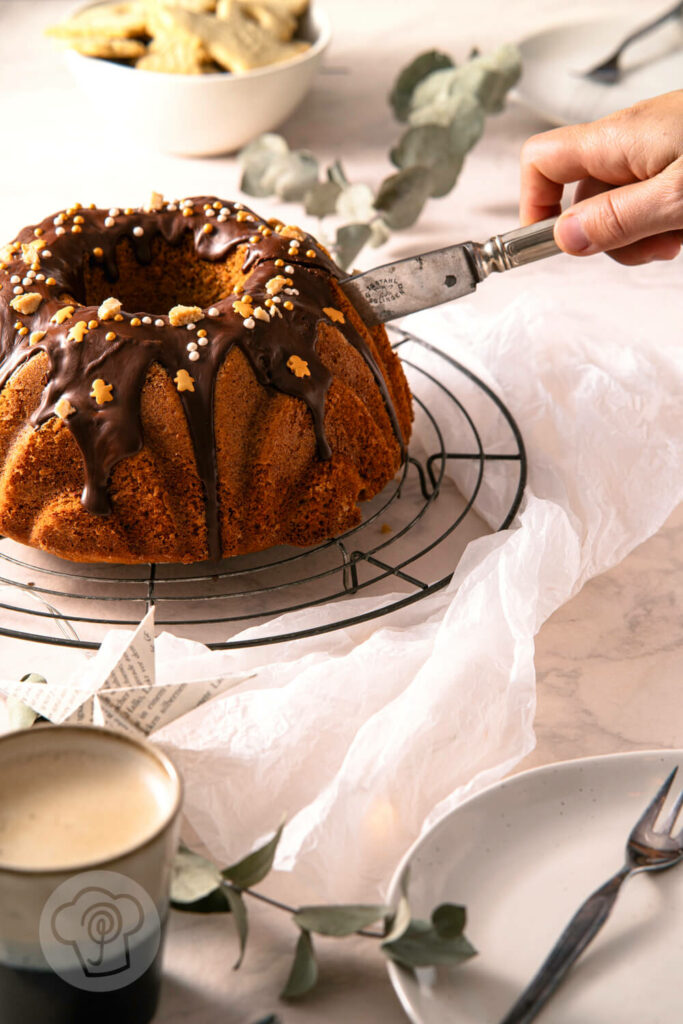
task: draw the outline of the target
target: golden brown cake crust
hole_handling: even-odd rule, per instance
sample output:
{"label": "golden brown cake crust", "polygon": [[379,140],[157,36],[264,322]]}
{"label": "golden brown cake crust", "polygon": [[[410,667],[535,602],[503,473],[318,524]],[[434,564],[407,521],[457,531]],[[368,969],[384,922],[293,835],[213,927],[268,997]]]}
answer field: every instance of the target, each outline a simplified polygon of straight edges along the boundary
{"label": "golden brown cake crust", "polygon": [[172,204],[157,198],[147,209],[129,210],[72,207],[24,230],[0,252],[0,533],[75,561],[111,562],[192,561],[247,553],[283,543],[306,546],[336,535],[360,521],[358,500],[372,497],[392,478],[401,463],[413,420],[410,394],[399,362],[382,327],[367,329],[337,283],[341,272],[311,235],[265,220],[240,205],[205,196]]}

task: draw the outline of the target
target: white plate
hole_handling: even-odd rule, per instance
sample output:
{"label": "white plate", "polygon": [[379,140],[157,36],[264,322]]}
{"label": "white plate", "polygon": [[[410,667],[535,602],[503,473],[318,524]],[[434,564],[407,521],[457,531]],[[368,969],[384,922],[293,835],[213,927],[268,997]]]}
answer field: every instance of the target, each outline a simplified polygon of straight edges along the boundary
{"label": "white plate", "polygon": [[[468,913],[466,934],[480,954],[458,968],[421,969],[415,975],[390,963],[389,974],[403,1007],[414,1024],[497,1024],[528,982],[581,902],[622,865],[625,838],[671,768],[683,762],[683,750],[617,754],[562,763],[519,774],[482,792],[456,809],[413,846],[399,867],[390,885],[389,900],[396,900],[403,871],[410,866],[409,898],[414,916],[426,916],[439,902],[465,903]],[[576,964],[539,1019],[554,1024],[674,1024],[683,1020],[683,866],[660,874],[643,874],[628,880],[604,929]]]}
{"label": "white plate", "polygon": [[648,21],[649,6],[644,3],[640,19],[603,18],[558,26],[529,37],[518,44],[522,55],[523,73],[517,88],[518,98],[532,109],[557,125],[593,120],[644,99],[681,87],[683,83],[683,21],[670,21],[626,50],[621,63],[626,73],[621,81],[611,86],[581,78],[579,74],[608,57],[631,29]]}

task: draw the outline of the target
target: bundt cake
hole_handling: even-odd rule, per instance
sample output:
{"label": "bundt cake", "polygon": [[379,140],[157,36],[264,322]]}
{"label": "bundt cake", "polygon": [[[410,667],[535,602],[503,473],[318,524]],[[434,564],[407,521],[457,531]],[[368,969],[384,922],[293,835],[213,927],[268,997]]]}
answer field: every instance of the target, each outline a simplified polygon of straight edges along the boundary
{"label": "bundt cake", "polygon": [[77,204],[22,231],[0,254],[0,534],[81,562],[188,562],[244,554],[282,543],[307,546],[345,531],[360,521],[358,501],[377,494],[400,468],[411,427],[411,399],[402,369],[382,327],[367,328],[338,285],[341,272],[320,244],[299,229],[262,219],[241,204],[205,197],[167,203],[155,192],[146,207],[108,210]]}

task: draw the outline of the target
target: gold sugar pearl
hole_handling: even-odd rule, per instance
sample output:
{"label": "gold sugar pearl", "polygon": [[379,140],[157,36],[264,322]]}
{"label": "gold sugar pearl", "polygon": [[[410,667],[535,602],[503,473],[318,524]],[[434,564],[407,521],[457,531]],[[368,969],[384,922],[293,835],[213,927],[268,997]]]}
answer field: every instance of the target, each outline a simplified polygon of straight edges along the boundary
{"label": "gold sugar pearl", "polygon": [[136,327],[141,326],[141,319],[137,317],[133,317],[130,322],[131,326]]}
{"label": "gold sugar pearl", "polygon": [[246,212],[242,211],[239,211],[236,216],[237,223],[238,222],[242,222],[246,221],[248,216]]}
{"label": "gold sugar pearl", "polygon": [[102,248],[98,246],[93,249],[93,254],[97,259],[102,258],[103,254],[103,250]]}
{"label": "gold sugar pearl", "polygon": [[88,205],[88,209],[93,210],[97,208],[95,203],[89,203]]}
{"label": "gold sugar pearl", "polygon": [[74,224],[71,229],[72,234],[73,233],[81,233],[82,229],[80,225],[76,224]]}
{"label": "gold sugar pearl", "polygon": [[218,210],[222,209],[222,205],[221,201],[216,200],[213,204],[213,209]]}
{"label": "gold sugar pearl", "polygon": [[257,243],[261,240],[259,235],[253,235],[249,237],[249,241],[253,244]]}
{"label": "gold sugar pearl", "polygon": [[274,261],[274,265],[278,267],[280,267],[284,266],[284,260],[278,258]]}
{"label": "gold sugar pearl", "polygon": [[28,328],[24,326],[22,326],[18,331],[19,336],[24,336],[28,334],[29,332]]}
{"label": "gold sugar pearl", "polygon": [[34,234],[37,238],[38,237],[42,236],[44,232],[42,228],[38,227],[34,229]]}
{"label": "gold sugar pearl", "polygon": [[124,321],[124,316],[120,313],[119,313],[114,316],[114,320],[120,322]]}
{"label": "gold sugar pearl", "polygon": [[111,342],[115,340],[117,336],[114,331],[111,331],[106,333],[105,338],[106,341]]}
{"label": "gold sugar pearl", "polygon": [[306,256],[310,258],[314,258],[316,256],[316,252],[314,250],[310,249],[306,251]]}
{"label": "gold sugar pearl", "polygon": [[74,219],[74,224],[77,224],[82,225],[84,222],[84,217],[80,215],[76,215],[78,216],[74,216],[73,221]]}
{"label": "gold sugar pearl", "polygon": [[260,229],[263,236],[264,237],[268,237],[272,235],[272,229],[267,227],[264,227]]}
{"label": "gold sugar pearl", "polygon": [[125,208],[124,210],[124,214],[128,216],[132,215],[134,211],[133,210],[132,208]]}
{"label": "gold sugar pearl", "polygon": [[100,325],[99,324],[98,320],[93,319],[88,322],[88,328],[92,330],[96,328]]}
{"label": "gold sugar pearl", "polygon": [[284,308],[288,310],[292,310],[294,308],[293,303],[289,300],[288,300],[284,302]]}
{"label": "gold sugar pearl", "polygon": [[194,212],[192,208],[187,207],[183,209],[182,214],[185,218],[190,217],[194,215]]}
{"label": "gold sugar pearl", "polygon": [[200,329],[197,333],[197,338],[206,337],[208,332],[204,329]]}
{"label": "gold sugar pearl", "polygon": [[235,285],[234,289],[234,293],[238,295],[239,295],[243,293],[244,289],[243,285],[239,283]]}
{"label": "gold sugar pearl", "polygon": [[52,286],[56,285],[56,280],[54,277],[51,277],[47,278],[45,283],[49,286]]}
{"label": "gold sugar pearl", "polygon": [[212,224],[208,223],[203,226],[202,231],[203,233],[207,235],[212,233],[214,229],[213,228]]}
{"label": "gold sugar pearl", "polygon": [[253,302],[253,298],[250,294],[246,293],[243,297],[243,301],[250,303]]}

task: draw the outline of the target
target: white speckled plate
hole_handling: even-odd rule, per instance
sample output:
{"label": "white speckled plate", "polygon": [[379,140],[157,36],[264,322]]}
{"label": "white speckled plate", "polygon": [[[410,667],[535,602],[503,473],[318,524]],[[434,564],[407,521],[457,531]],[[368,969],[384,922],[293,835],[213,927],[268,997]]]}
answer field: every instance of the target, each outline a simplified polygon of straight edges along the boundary
{"label": "white speckled plate", "polygon": [[[497,1024],[528,982],[581,902],[622,865],[625,842],[630,830],[672,767],[683,764],[683,750],[616,754],[550,765],[514,776],[476,795],[445,818],[413,846],[395,872],[388,899],[396,900],[403,871],[410,867],[409,897],[414,916],[426,916],[440,902],[464,903],[468,909],[467,935],[480,955],[457,968],[419,970],[415,975],[390,963],[389,975],[409,1019],[418,1024]],[[608,921],[539,1017],[539,1024],[671,1024],[683,1020],[683,865],[660,874],[639,875],[627,882]]]}
{"label": "white speckled plate", "polygon": [[517,88],[518,99],[556,125],[593,120],[646,98],[678,88],[683,84],[683,21],[672,20],[630,47],[622,59],[622,66],[626,73],[621,81],[613,85],[605,85],[580,77],[581,73],[608,57],[631,30],[649,21],[658,11],[643,3],[640,17],[625,19],[612,17],[561,25],[528,37],[518,44],[522,55],[523,73]]}

